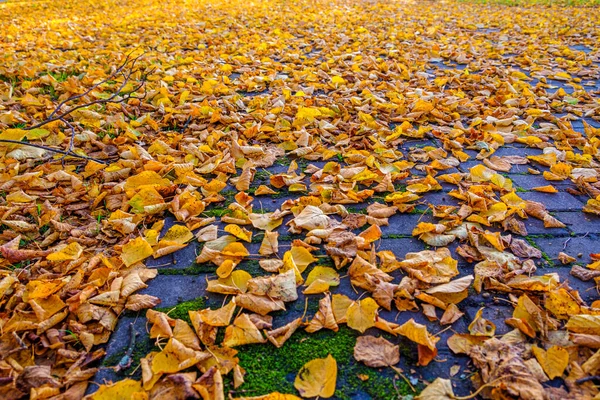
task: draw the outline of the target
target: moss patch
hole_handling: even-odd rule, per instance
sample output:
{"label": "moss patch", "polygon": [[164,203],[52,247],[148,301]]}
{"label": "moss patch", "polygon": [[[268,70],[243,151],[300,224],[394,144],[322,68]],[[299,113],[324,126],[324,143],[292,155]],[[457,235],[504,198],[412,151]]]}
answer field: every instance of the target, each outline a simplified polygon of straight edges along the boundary
{"label": "moss patch", "polygon": [[[394,380],[394,373],[389,369],[373,369],[357,363],[353,356],[353,349],[358,333],[346,327],[341,327],[339,332],[321,331],[309,335],[303,331],[297,332],[279,349],[269,345],[256,345],[244,346],[237,348],[241,366],[247,371],[246,382],[235,391],[229,377],[226,382],[226,389],[232,392],[242,393],[246,396],[256,396],[278,391],[284,393],[297,393],[293,385],[297,373],[306,362],[316,358],[323,358],[330,354],[336,359],[338,368],[337,388],[334,397],[343,400],[356,398],[386,400],[397,399],[404,395],[413,393],[403,380]],[[359,375],[369,378],[365,381],[360,380]]]}
{"label": "moss patch", "polygon": [[191,323],[189,316],[188,311],[192,311],[201,310],[206,308],[206,302],[205,298],[201,297],[189,301],[183,302],[174,307],[170,307],[156,308],[155,310],[168,314],[171,318],[184,320],[184,321]]}
{"label": "moss patch", "polygon": [[217,266],[211,263],[207,263],[197,264],[195,263],[190,266],[182,269],[168,268],[159,268],[158,270],[160,275],[197,275],[205,273],[213,273],[217,270]]}

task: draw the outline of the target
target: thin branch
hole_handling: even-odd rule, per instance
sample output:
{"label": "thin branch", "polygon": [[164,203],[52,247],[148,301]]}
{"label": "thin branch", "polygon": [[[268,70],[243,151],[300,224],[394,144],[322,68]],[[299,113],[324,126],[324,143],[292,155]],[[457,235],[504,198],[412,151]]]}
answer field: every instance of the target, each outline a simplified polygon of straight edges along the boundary
{"label": "thin branch", "polygon": [[[68,156],[105,164],[109,164],[110,161],[102,160],[87,156],[78,154],[74,152],[74,142],[76,133],[74,125],[65,118],[77,110],[89,107],[93,105],[112,103],[122,103],[129,99],[144,99],[148,93],[145,90],[143,96],[134,96],[145,85],[148,75],[151,74],[154,68],[143,72],[136,86],[128,93],[121,95],[121,92],[129,83],[133,74],[141,70],[135,68],[136,63],[145,53],[131,59],[131,53],[130,53],[126,57],[122,64],[117,67],[108,77],[90,87],[83,93],[68,98],[59,103],[52,112],[47,119],[27,128],[23,128],[23,130],[30,130],[35,129],[56,121],[60,121],[67,125],[71,132],[68,148],[64,150],[42,145],[7,139],[0,139],[0,143],[8,143],[37,148],[63,155],[62,162]],[[63,106],[69,102],[75,100],[85,97],[95,89],[113,79],[121,76],[123,81],[118,88],[109,97],[77,105],[64,112],[60,111]]]}
{"label": "thin branch", "polygon": [[[141,83],[130,92],[125,94],[117,100],[113,100],[119,96],[122,89],[129,83],[129,79],[132,74],[131,71],[125,78],[121,86],[111,95],[105,99],[98,99],[91,102],[78,105],[59,115],[47,119],[37,124],[23,130],[30,130],[39,128],[45,125],[62,119],[77,110],[99,104],[116,103],[121,103],[129,99],[141,99],[141,97],[135,97],[131,95],[144,86],[148,73],[144,74],[142,78]],[[64,101],[70,101],[68,99]]]}
{"label": "thin branch", "polygon": [[[124,62],[114,71],[107,77],[101,81],[91,87],[83,93],[81,94],[70,97],[58,104],[48,118],[52,118],[60,109],[64,105],[68,102],[82,98],[101,85],[107,82],[113,78],[122,71],[127,64],[131,61],[130,58],[131,53],[126,56],[126,57]],[[140,57],[144,54],[142,54],[134,59],[133,58],[134,64]],[[36,129],[35,125],[34,127],[25,128],[27,130]]]}
{"label": "thin branch", "polygon": [[21,145],[26,146],[33,147],[60,154],[67,156],[71,156],[77,158],[94,161],[99,163],[108,164],[111,162],[102,160],[91,157],[80,155],[71,151],[66,151],[59,149],[27,142],[20,141],[7,139],[0,139],[0,143],[8,143]]}

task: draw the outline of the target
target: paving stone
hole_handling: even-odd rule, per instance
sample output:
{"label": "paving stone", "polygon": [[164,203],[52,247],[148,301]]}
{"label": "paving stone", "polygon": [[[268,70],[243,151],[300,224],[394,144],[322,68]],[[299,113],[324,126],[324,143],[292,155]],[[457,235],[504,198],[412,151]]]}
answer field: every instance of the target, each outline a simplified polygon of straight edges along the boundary
{"label": "paving stone", "polygon": [[[533,239],[540,249],[544,251],[548,256],[554,260],[556,264],[561,264],[558,260],[558,253],[563,252],[578,259],[575,263],[581,263],[586,264],[591,263],[590,253],[596,252],[600,250],[600,246],[598,245],[600,238],[597,234],[593,234],[586,237],[572,237],[548,238],[542,237]],[[581,257],[577,257],[578,253],[583,255]]]}
{"label": "paving stone", "polygon": [[197,242],[193,241],[179,251],[154,259],[156,258],[151,257],[147,259],[146,264],[148,268],[164,268],[183,269],[188,267],[193,264],[200,250]]}
{"label": "paving stone", "polygon": [[[439,205],[446,205],[459,206],[460,204],[458,200],[452,196],[445,192],[441,191],[437,191],[433,192],[422,193],[422,198],[418,200],[421,203],[426,203],[427,205],[432,204],[436,206]],[[451,185],[451,190],[457,189],[456,185]]]}
{"label": "paving stone", "polygon": [[516,144],[508,145],[503,146],[496,150],[495,155],[500,157],[507,156],[520,156],[525,157],[533,155],[539,155],[543,153],[543,150],[535,148],[531,148],[520,146]]}
{"label": "paving stone", "polygon": [[[115,330],[105,348],[106,353],[105,360],[117,358],[116,356],[124,353],[130,344],[131,336],[131,330],[130,325],[133,324],[134,329],[138,334],[136,338],[136,343],[145,340],[149,340],[146,329],[146,319],[143,317],[121,317],[118,322]],[[111,368],[117,365],[120,359],[110,365],[102,365],[94,378],[94,382],[98,384],[103,384],[109,382],[114,382],[123,378]],[[87,394],[97,391],[97,386],[92,384],[88,388]]]}
{"label": "paving stone", "polygon": [[396,238],[392,239],[382,239],[377,249],[379,251],[388,250],[393,252],[398,260],[404,259],[407,253],[416,252],[420,251],[425,250],[425,243],[415,238]]}
{"label": "paving stone", "polygon": [[[516,186],[526,190],[530,190],[536,187],[551,185],[555,187],[559,190],[563,190],[570,187],[573,188],[575,185],[570,181],[564,181],[560,182],[552,181],[547,181],[542,175],[520,174],[512,174],[512,173],[507,176],[512,180],[514,186]],[[517,165],[513,166],[517,168]]]}
{"label": "paving stone", "polygon": [[204,296],[206,293],[206,275],[159,275],[149,283],[149,287],[139,292],[141,294],[147,294],[161,298],[160,308],[177,306],[177,304]]}
{"label": "paving stone", "polygon": [[[544,222],[536,218],[530,217],[523,221],[529,235],[548,234],[558,236],[566,236],[570,234],[570,230],[567,228],[545,228],[543,223]],[[563,221],[560,216],[559,217],[557,212],[556,218],[567,225],[566,221]]]}
{"label": "paving stone", "polygon": [[549,211],[580,211],[584,204],[568,193],[563,192],[553,193],[529,192],[518,193],[522,199],[543,203]]}
{"label": "paving stone", "polygon": [[409,214],[404,213],[400,214],[396,214],[390,217],[389,218],[389,226],[381,226],[382,235],[397,234],[404,234],[411,235],[414,228],[419,222],[434,222],[435,218],[431,215],[425,214]]}
{"label": "paving stone", "polygon": [[568,226],[570,230],[577,234],[596,233],[600,233],[600,217],[579,211],[580,212],[557,212],[555,216],[557,218]]}

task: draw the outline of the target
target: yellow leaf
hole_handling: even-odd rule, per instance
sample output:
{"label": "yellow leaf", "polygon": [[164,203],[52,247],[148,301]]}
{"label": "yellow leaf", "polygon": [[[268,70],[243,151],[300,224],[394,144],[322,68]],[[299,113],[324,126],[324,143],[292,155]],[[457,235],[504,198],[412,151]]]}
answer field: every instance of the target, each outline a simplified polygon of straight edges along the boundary
{"label": "yellow leaf", "polygon": [[154,373],[174,373],[190,367],[199,362],[210,357],[210,353],[205,353],[188,348],[175,338],[171,338],[162,351],[154,355],[151,365],[152,371]]}
{"label": "yellow leaf", "polygon": [[294,386],[299,392],[302,397],[307,398],[315,397],[326,398],[332,397],[335,391],[337,376],[337,364],[335,359],[330,354],[325,359],[314,359],[305,364],[300,370],[294,382]]}
{"label": "yellow leaf", "polygon": [[349,327],[363,333],[369,328],[375,325],[375,321],[377,314],[378,304],[371,298],[366,298],[362,300],[353,302],[349,307],[346,315],[348,328]]}
{"label": "yellow leaf", "polygon": [[242,345],[267,342],[266,340],[262,335],[260,331],[249,318],[247,314],[244,313],[237,317],[234,321],[232,325],[227,326],[223,341],[223,345],[229,347],[233,347]]}
{"label": "yellow leaf", "polygon": [[404,336],[416,343],[424,346],[428,348],[433,351],[437,350],[436,349],[436,344],[439,338],[432,335],[428,332],[426,326],[416,323],[412,318],[402,325],[394,329],[396,333]]}
{"label": "yellow leaf", "polygon": [[470,334],[477,336],[486,336],[493,337],[495,333],[496,328],[494,323],[490,321],[483,318],[482,315],[484,308],[480,308],[476,314],[474,319],[468,327]]}
{"label": "yellow leaf", "polygon": [[252,232],[234,224],[229,224],[223,229],[227,232],[238,238],[250,243],[252,238]]}
{"label": "yellow leaf", "polygon": [[127,267],[138,262],[143,260],[153,254],[153,250],[149,243],[142,237],[138,237],[130,241],[122,247],[122,251],[121,258]]}
{"label": "yellow leaf", "polygon": [[124,186],[124,190],[138,189],[144,186],[159,187],[169,187],[172,183],[167,179],[162,177],[157,173],[153,171],[144,171],[136,175],[132,176],[127,179]]}
{"label": "yellow leaf", "polygon": [[317,280],[320,280],[326,283],[330,286],[338,286],[340,281],[339,275],[336,270],[330,267],[320,266],[315,266],[309,274],[304,285],[308,286]]}
{"label": "yellow leaf", "polygon": [[77,242],[73,242],[68,245],[59,251],[50,254],[46,257],[50,261],[65,261],[74,260],[78,259],[81,255],[83,251],[82,246]]}
{"label": "yellow leaf", "polygon": [[415,103],[415,104],[412,110],[412,112],[428,112],[433,111],[434,107],[433,103],[420,99]]}
{"label": "yellow leaf", "polygon": [[532,352],[542,367],[544,371],[548,376],[551,379],[562,376],[569,362],[569,352],[564,348],[557,346],[552,346],[546,351],[534,345],[532,348]]}
{"label": "yellow leaf", "polygon": [[541,186],[532,188],[532,190],[545,193],[557,193],[558,191],[556,188],[551,185],[547,185],[545,186]]}
{"label": "yellow leaf", "polygon": [[173,225],[165,234],[158,244],[161,245],[161,243],[176,244],[184,244],[188,242],[194,238],[193,233],[184,225]]}
{"label": "yellow leaf", "polygon": [[101,385],[96,392],[91,395],[90,400],[131,400],[135,395],[144,393],[141,382],[130,379],[125,379],[111,385]]}
{"label": "yellow leaf", "polygon": [[575,315],[570,318],[565,327],[571,332],[588,334],[600,335],[600,315]]}

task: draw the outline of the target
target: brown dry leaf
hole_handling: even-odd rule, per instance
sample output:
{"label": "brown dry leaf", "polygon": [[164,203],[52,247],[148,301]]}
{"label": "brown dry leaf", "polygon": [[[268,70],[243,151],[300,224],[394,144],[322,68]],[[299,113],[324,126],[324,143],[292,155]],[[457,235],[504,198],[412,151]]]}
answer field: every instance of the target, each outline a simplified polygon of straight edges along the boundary
{"label": "brown dry leaf", "polygon": [[456,305],[454,304],[449,304],[447,308],[442,316],[440,320],[440,324],[443,325],[453,324],[455,322],[464,315],[464,313],[460,311]]}
{"label": "brown dry leaf", "polygon": [[285,306],[283,300],[276,300],[272,299],[267,296],[256,295],[250,293],[246,293],[237,295],[234,300],[236,305],[246,309],[257,313],[262,315],[266,315],[272,311],[285,310]]}
{"label": "brown dry leaf", "polygon": [[436,378],[433,382],[426,387],[415,399],[422,400],[449,400],[456,399],[452,388],[452,384],[450,380],[441,378]]}
{"label": "brown dry leaf", "polygon": [[302,318],[298,318],[293,321],[279,328],[269,331],[265,332],[267,339],[274,345],[278,348],[282,347],[283,345],[291,336],[302,324]]}
{"label": "brown dry leaf", "polygon": [[394,365],[398,363],[400,359],[399,349],[399,345],[394,345],[385,339],[367,335],[367,336],[358,336],[354,349],[354,358],[359,361],[370,367],[384,367]]}
{"label": "brown dry leaf", "polygon": [[527,400],[542,399],[546,398],[545,391],[543,387],[533,375],[523,360],[522,355],[523,349],[516,346],[505,343],[495,338],[491,338],[479,345],[474,345],[468,350],[468,354],[472,359],[474,363],[480,370],[481,379],[484,384],[488,384],[493,387],[495,392],[499,395],[508,395]]}
{"label": "brown dry leaf", "polygon": [[484,319],[482,315],[484,308],[480,308],[477,312],[475,317],[471,323],[468,328],[471,335],[480,336],[486,336],[490,337],[494,336],[496,327],[494,323],[488,320]]}
{"label": "brown dry leaf", "polygon": [[[319,309],[306,328],[306,332],[315,332],[323,328],[332,330],[337,332],[339,328],[338,323],[346,322],[346,313],[351,303],[348,303],[348,306],[343,309],[344,320],[342,322],[335,317],[335,311],[332,306],[332,300],[330,295],[326,294],[319,302]],[[340,303],[339,297],[335,297],[340,295],[334,295],[333,298],[336,303]]]}
{"label": "brown dry leaf", "polygon": [[220,371],[216,366],[212,366],[201,376],[193,383],[192,387],[199,393],[203,400],[223,400],[225,399],[223,387],[224,388],[222,377]]}

